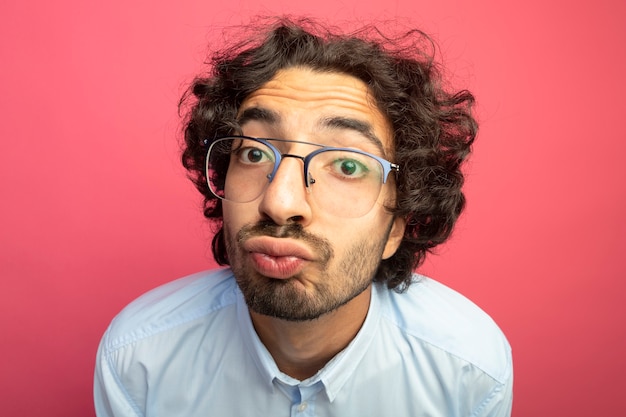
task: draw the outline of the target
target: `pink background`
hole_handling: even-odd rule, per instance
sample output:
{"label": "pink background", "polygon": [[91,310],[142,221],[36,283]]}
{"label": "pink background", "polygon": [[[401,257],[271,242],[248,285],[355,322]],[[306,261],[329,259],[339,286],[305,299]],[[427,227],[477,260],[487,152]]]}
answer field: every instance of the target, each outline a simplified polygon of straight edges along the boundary
{"label": "pink background", "polygon": [[178,163],[179,120],[176,105],[184,86],[202,66],[208,40],[217,38],[222,27],[242,23],[255,14],[303,13],[337,22],[354,18],[365,21],[402,19],[426,30],[437,38],[456,86],[469,87],[478,96],[481,131],[469,169],[468,208],[452,240],[425,264],[423,271],[465,293],[493,316],[510,338],[516,364],[514,416],[626,416],[626,219],[626,135],[624,131],[626,86],[626,2],[599,0],[593,2],[528,0],[524,2],[439,0],[404,0],[369,2],[353,0],[315,0],[312,6],[292,6],[293,0],[229,1],[67,0],[3,1],[0,7],[0,215],[0,413],[5,416],[92,416],[92,373],[96,346],[110,319],[127,303],[149,288],[210,266],[210,233],[200,214],[200,201]]}

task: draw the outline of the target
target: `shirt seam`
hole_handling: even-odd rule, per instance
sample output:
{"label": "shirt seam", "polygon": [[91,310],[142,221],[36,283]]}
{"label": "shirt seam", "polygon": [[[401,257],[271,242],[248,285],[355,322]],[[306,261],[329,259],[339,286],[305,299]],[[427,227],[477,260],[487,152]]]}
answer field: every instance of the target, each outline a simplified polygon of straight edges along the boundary
{"label": "shirt seam", "polygon": [[[131,408],[138,417],[145,417],[145,414],[141,412],[141,410],[139,406],[127,390],[114,366],[114,362],[112,356],[113,351],[106,351],[105,356],[107,365],[115,382],[120,390],[123,394]],[[109,339],[110,335],[107,331],[106,339]]]}
{"label": "shirt seam", "polygon": [[117,351],[142,340],[149,338],[177,327],[188,323],[237,303],[235,299],[229,302],[215,307],[205,308],[198,308],[192,313],[186,314],[169,323],[157,325],[153,328],[146,326],[137,329],[137,330],[125,333],[113,340],[109,340],[105,345],[107,354]]}
{"label": "shirt seam", "polygon": [[497,376],[487,371],[474,362],[467,359],[444,348],[430,340],[414,333],[403,327],[394,320],[384,314],[383,315],[382,319],[383,319],[393,325],[404,333],[416,339],[422,343],[424,343],[450,356],[467,363],[479,370],[485,375],[492,379],[499,384],[504,384],[510,375],[511,362],[510,355],[507,355],[506,366],[506,370],[502,374]]}
{"label": "shirt seam", "polygon": [[471,417],[478,417],[486,407],[496,396],[500,391],[501,393],[503,386],[504,388],[505,383],[499,382],[490,392],[488,396],[482,401],[471,415]]}

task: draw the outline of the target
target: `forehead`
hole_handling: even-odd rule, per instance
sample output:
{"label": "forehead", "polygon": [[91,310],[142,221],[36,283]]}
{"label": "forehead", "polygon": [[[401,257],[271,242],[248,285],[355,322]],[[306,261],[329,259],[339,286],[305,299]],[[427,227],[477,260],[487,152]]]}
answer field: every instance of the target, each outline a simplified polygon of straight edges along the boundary
{"label": "forehead", "polygon": [[[303,135],[326,130],[339,130],[368,136],[368,128],[371,132],[370,139],[379,140],[384,150],[392,150],[392,137],[390,124],[377,106],[369,88],[364,82],[350,75],[333,72],[320,72],[306,68],[299,67],[280,70],[273,78],[247,97],[238,110],[244,124],[247,120],[245,116],[253,108],[256,115],[262,114],[253,121],[268,125],[293,139],[306,139]],[[300,137],[293,137],[294,133]]]}

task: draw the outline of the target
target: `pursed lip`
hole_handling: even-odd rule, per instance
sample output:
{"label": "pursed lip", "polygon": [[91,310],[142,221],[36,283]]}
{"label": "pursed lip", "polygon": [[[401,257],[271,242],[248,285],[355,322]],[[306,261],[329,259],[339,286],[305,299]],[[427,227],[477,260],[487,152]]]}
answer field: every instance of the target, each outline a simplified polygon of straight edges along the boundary
{"label": "pursed lip", "polygon": [[293,239],[287,238],[277,238],[266,236],[248,238],[242,245],[245,251],[252,252],[263,253],[263,254],[274,257],[296,257],[306,261],[313,261],[315,257],[311,249],[310,249],[305,245]]}
{"label": "pursed lip", "polygon": [[295,275],[305,267],[306,263],[314,261],[315,257],[312,251],[305,245],[293,239],[287,238],[276,238],[267,236],[251,237],[242,243],[242,247],[250,256],[254,268],[261,274],[268,277],[280,279],[286,279]]}

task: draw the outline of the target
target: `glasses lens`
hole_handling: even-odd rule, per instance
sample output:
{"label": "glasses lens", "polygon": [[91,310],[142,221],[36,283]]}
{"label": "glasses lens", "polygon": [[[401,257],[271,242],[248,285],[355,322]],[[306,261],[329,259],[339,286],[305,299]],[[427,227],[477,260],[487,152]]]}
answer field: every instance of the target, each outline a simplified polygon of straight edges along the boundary
{"label": "glasses lens", "polygon": [[207,155],[206,168],[207,181],[211,192],[219,198],[235,202],[250,202],[260,196],[269,182],[268,177],[273,173],[276,157],[272,149],[263,143],[248,138],[224,138],[216,141],[212,144]]}
{"label": "glasses lens", "polygon": [[326,211],[340,217],[359,217],[369,212],[378,198],[383,180],[383,170],[379,161],[368,155],[349,151],[327,150],[315,155],[311,160],[309,166],[309,175],[314,181],[311,191],[317,205]]}

